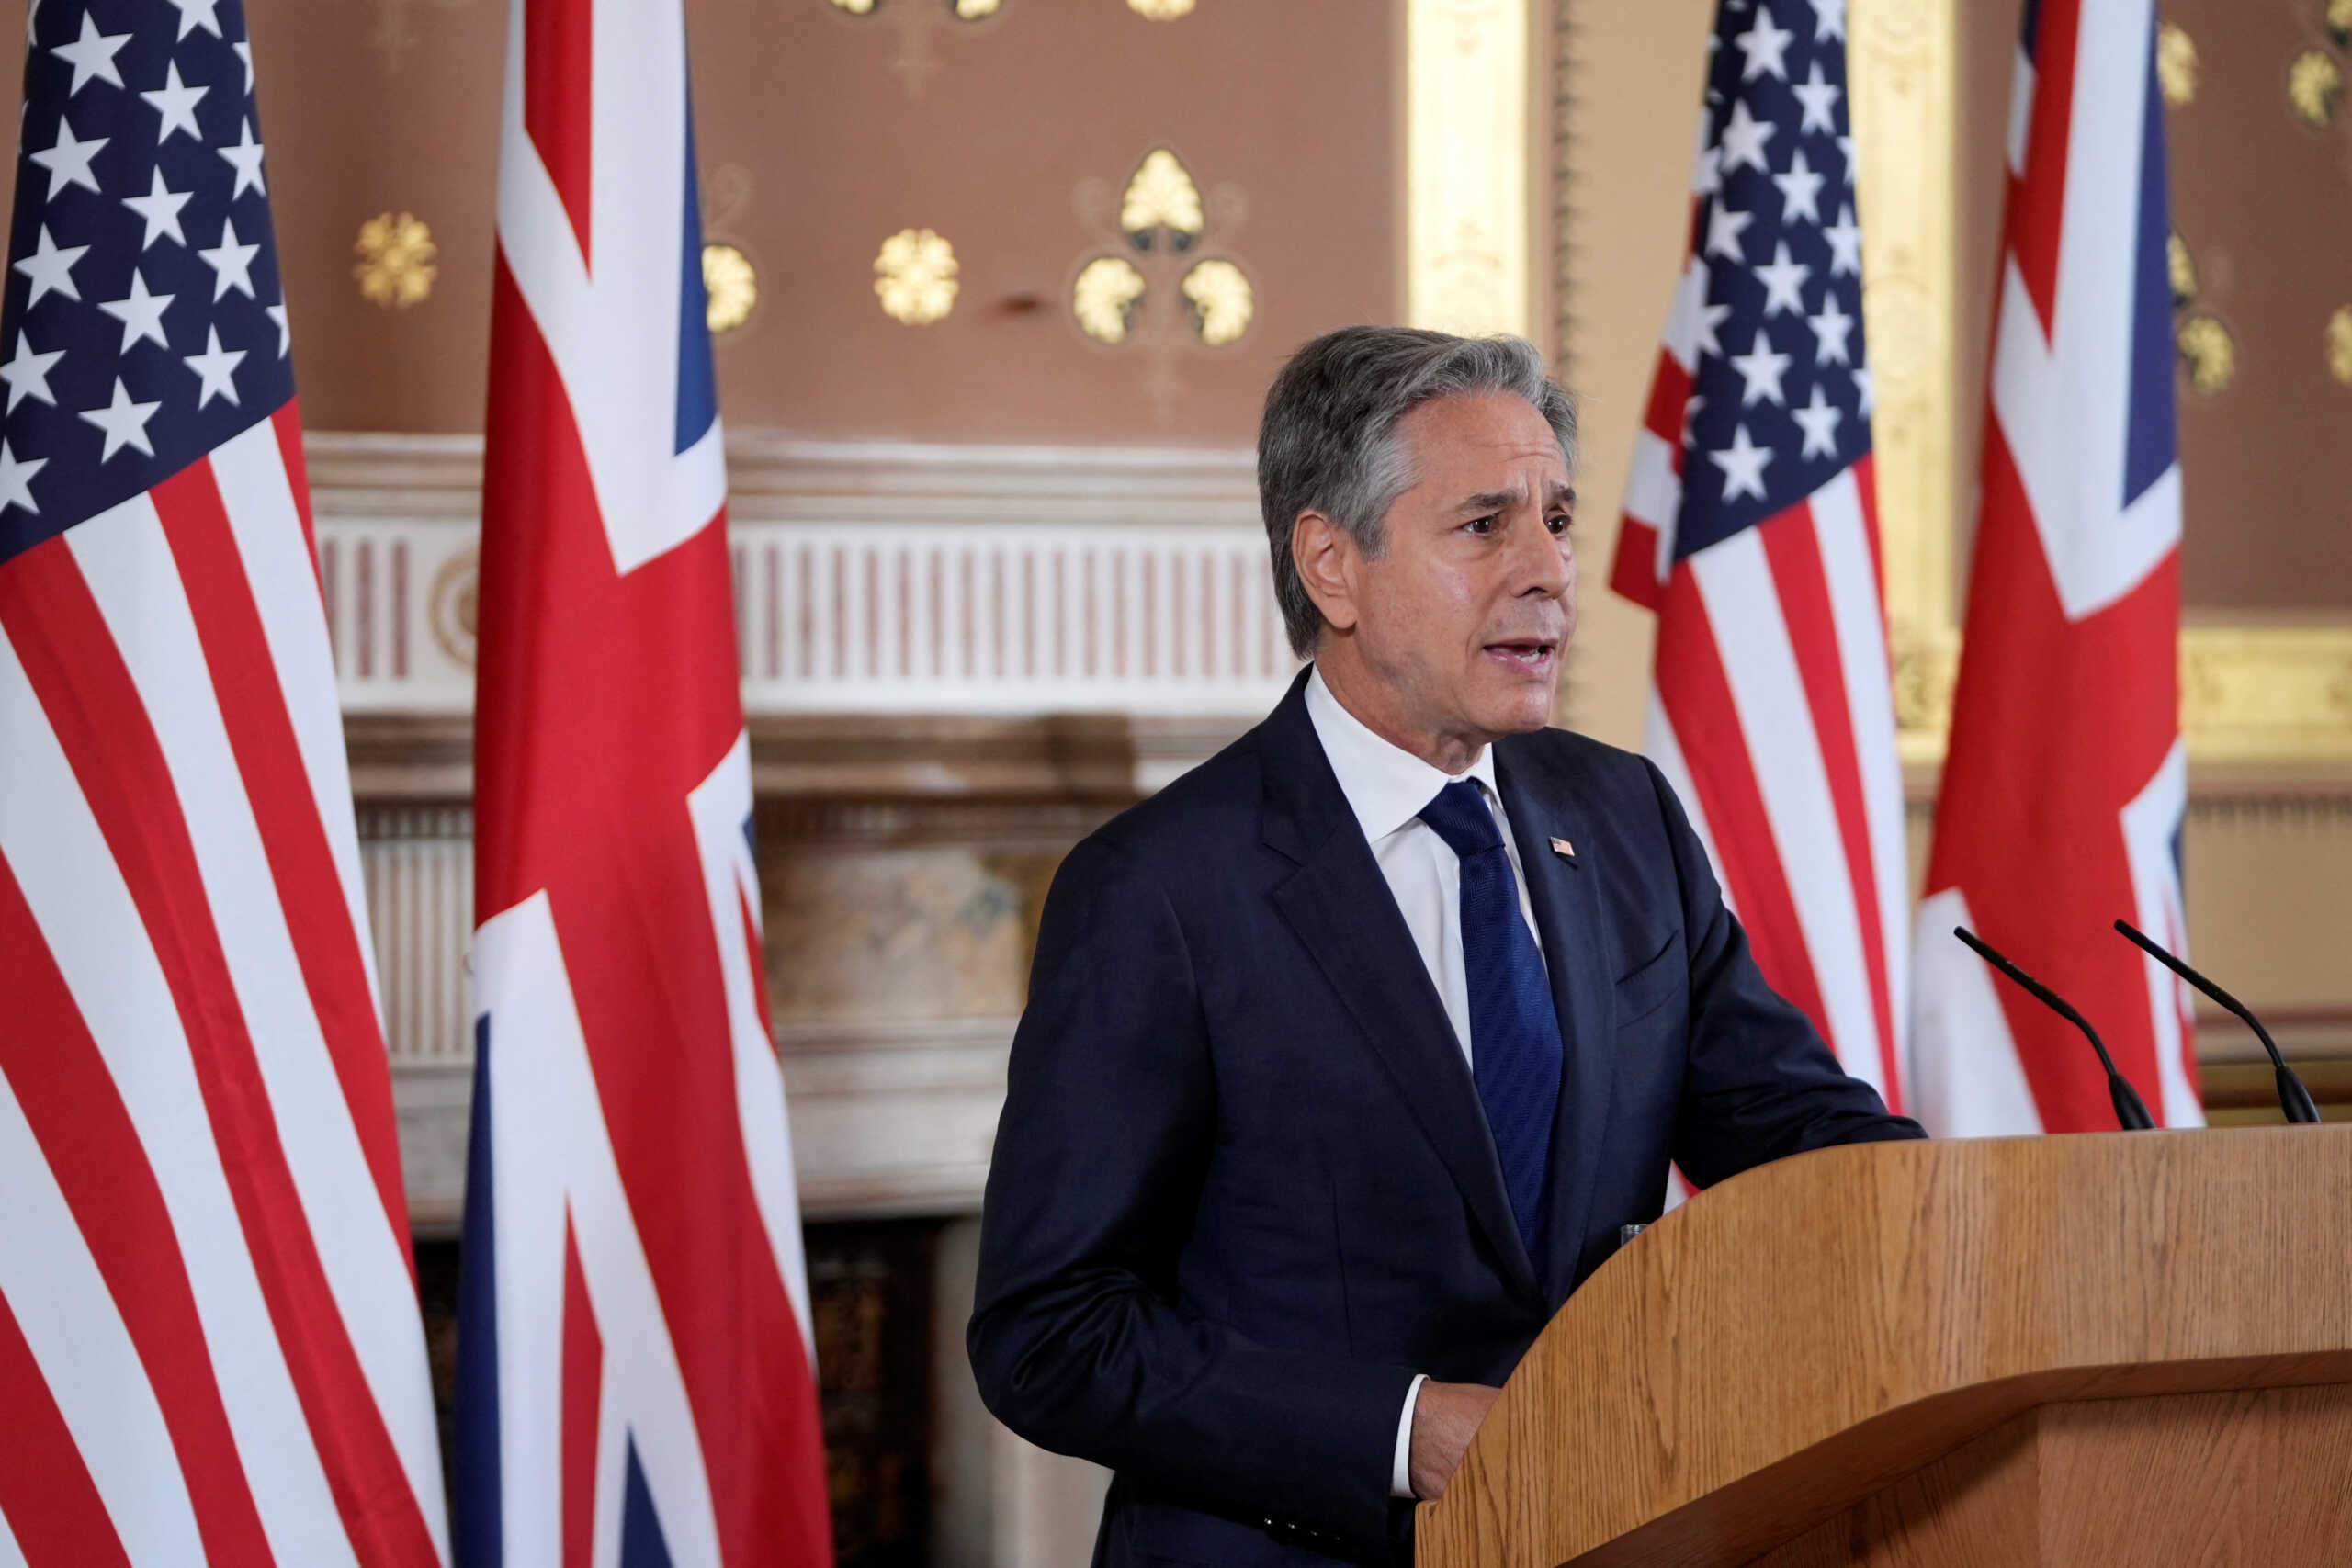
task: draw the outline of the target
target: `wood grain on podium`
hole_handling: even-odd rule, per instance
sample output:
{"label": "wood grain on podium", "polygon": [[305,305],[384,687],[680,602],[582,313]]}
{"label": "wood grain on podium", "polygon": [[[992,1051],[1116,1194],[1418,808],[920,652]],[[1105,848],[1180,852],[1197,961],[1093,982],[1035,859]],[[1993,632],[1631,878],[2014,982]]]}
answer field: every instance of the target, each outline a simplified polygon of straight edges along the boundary
{"label": "wood grain on podium", "polygon": [[1875,1145],[1802,1155],[1726,1182],[1659,1223],[1595,1274],[1538,1340],[1493,1411],[1443,1499],[1419,1511],[1421,1568],[1633,1564],[1869,1563],[2218,1562],[2285,1529],[2308,1546],[2333,1533],[2341,1553],[2245,1561],[2351,1561],[2352,1347],[2352,1128],[2326,1127]]}

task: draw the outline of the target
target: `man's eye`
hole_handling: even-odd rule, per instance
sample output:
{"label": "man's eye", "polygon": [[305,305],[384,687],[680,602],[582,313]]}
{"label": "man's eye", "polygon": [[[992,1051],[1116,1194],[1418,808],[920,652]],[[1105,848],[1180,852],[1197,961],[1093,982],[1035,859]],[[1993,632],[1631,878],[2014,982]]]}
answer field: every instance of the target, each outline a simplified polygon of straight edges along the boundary
{"label": "man's eye", "polygon": [[1554,536],[1563,536],[1569,532],[1573,519],[1564,513],[1551,515],[1547,520],[1547,527]]}
{"label": "man's eye", "polygon": [[1475,519],[1464,525],[1466,530],[1476,535],[1489,535],[1498,524],[1498,519],[1491,514]]}

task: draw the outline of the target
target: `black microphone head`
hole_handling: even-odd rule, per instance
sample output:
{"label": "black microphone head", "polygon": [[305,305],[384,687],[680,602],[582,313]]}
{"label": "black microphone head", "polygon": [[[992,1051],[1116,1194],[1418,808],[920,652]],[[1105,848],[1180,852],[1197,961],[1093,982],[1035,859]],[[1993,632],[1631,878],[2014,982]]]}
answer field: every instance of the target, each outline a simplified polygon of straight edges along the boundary
{"label": "black microphone head", "polygon": [[2109,1073],[2109,1083],[2110,1100],[2121,1130],[2154,1130],[2155,1124],[2145,1104],[2129,1081],[2119,1073]]}
{"label": "black microphone head", "polygon": [[2291,1068],[2281,1063],[2275,1070],[2278,1097],[2287,1121],[2291,1123],[2320,1123],[2322,1117],[2306,1086]]}

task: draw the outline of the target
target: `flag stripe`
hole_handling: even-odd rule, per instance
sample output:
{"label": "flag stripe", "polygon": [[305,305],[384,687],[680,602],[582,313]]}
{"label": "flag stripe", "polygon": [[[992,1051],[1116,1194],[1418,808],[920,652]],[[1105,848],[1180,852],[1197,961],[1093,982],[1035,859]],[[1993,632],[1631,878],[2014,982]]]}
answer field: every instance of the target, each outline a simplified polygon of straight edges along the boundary
{"label": "flag stripe", "polygon": [[0,1291],[0,1407],[8,1414],[0,1423],[0,1563],[12,1554],[28,1568],[130,1568],[129,1559],[40,1367],[24,1336],[5,1291]]}
{"label": "flag stripe", "polygon": [[[198,1065],[198,1081],[230,1181],[243,1236],[346,1529],[366,1564],[433,1563],[437,1556],[413,1496],[391,1499],[373,1478],[400,1468],[320,1264],[232,976],[167,761],[122,653],[77,558],[97,532],[154,513],[142,496],[65,536],[73,553],[53,544],[19,556],[0,577],[0,617],[139,909]],[[330,1216],[331,1230],[348,1228],[339,1216]]]}
{"label": "flag stripe", "polygon": [[135,1347],[171,1435],[209,1562],[261,1564],[273,1561],[220,1399],[177,1238],[147,1156],[91,1034],[5,855],[0,855],[0,951],[10,958],[0,969],[0,1011],[13,1025],[0,1033],[0,1067],[64,1197]]}
{"label": "flag stripe", "polygon": [[576,1231],[567,1204],[561,1330],[561,1451],[562,1568],[592,1568],[594,1553],[594,1528],[598,1500],[596,1480],[602,1395],[603,1345],[579,1255]]}
{"label": "flag stripe", "polygon": [[[256,803],[299,813],[310,805],[299,784],[281,804],[247,792],[222,706],[235,690],[231,672],[209,667],[186,584],[176,574],[155,496],[181,499],[175,479],[68,535],[68,543],[134,688],[126,697],[156,742],[198,884],[190,893],[211,913],[218,975],[231,985],[244,1027],[235,1041],[246,1053],[269,1105],[255,1131],[274,1131],[271,1147],[288,1178],[296,1209],[285,1214],[290,1305],[319,1350],[319,1390],[346,1426],[345,1461],[371,1476],[381,1461],[396,1457],[408,1481],[410,1508],[401,1511],[382,1484],[359,1504],[353,1537],[363,1552],[426,1549],[428,1561],[446,1555],[422,1500],[440,1483],[416,1298],[399,1196],[388,1216],[323,1031],[329,1021],[312,1008],[292,932],[308,911],[279,896],[255,811]],[[341,918],[342,900],[322,889],[328,919]],[[389,1082],[377,1112],[389,1117]]]}
{"label": "flag stripe", "polygon": [[313,1447],[249,1254],[237,1244],[240,1224],[173,995],[133,901],[4,630],[0,627],[0,731],[13,738],[8,768],[0,769],[0,851],[104,1060],[114,1091],[130,1117],[170,1214],[180,1262],[201,1317],[209,1364],[242,1454],[269,1459],[244,1467],[276,1561],[323,1568],[354,1562]]}
{"label": "flag stripe", "polygon": [[[199,462],[158,487],[151,495],[186,593],[206,676],[217,701],[309,1000],[389,1227],[406,1260],[406,1216],[383,1039],[350,909],[309,781],[309,770],[287,709],[283,686],[212,466]],[[263,533],[287,534],[276,518]],[[249,490],[239,500],[256,505]]]}
{"label": "flag stripe", "polygon": [[[7,1081],[0,1080],[0,1296],[12,1313],[12,1335],[46,1387],[66,1435],[60,1447],[77,1455],[125,1558],[138,1568],[176,1568],[204,1561],[203,1545],[164,1417],[128,1333]],[[32,1401],[9,1400],[10,1422]]]}
{"label": "flag stripe", "polygon": [[1682,749],[1699,805],[1715,832],[1719,871],[1767,980],[1817,1024],[1826,1015],[1789,884],[1774,848],[1776,841],[1724,664],[1723,649],[1712,628],[1710,607],[1691,570],[1676,570],[1662,601],[1656,677],[1659,695],[1678,736],[1704,735],[1707,746],[1694,751],[1687,739]]}
{"label": "flag stripe", "polygon": [[1897,1078],[1886,931],[1881,923],[1874,848],[1865,802],[1849,688],[1825,561],[1810,502],[1783,518],[1758,528],[1775,590],[1779,595],[1791,653],[1810,715],[1837,829],[1833,842],[1811,844],[1813,867],[1798,876],[1817,876],[1833,858],[1842,858],[1866,970],[1874,1034],[1869,1041],[1831,1038],[1842,1060],[1868,1051],[1879,1058],[1872,1078],[1891,1096]]}
{"label": "flag stripe", "polygon": [[[361,866],[341,705],[312,533],[298,423],[291,404],[270,422],[224,444],[209,459],[276,670],[281,695],[341,888],[353,951],[356,952],[373,1010],[381,1013],[374,952],[368,940],[368,892]],[[387,1147],[398,1152],[387,1112]],[[354,1099],[355,1114],[369,1096]],[[371,1077],[390,1083],[380,1066]]]}
{"label": "flag stripe", "polygon": [[1869,985],[1850,880],[1839,864],[1838,820],[1826,775],[1828,766],[1796,664],[1791,627],[1772,582],[1763,538],[1773,530],[1809,525],[1804,507],[1734,536],[1690,562],[1705,600],[1770,830],[1769,841],[1730,852],[1775,858],[1799,921],[1798,935],[1823,1011],[1810,1016],[1850,1074],[1877,1085],[1883,1069],[1871,1020]]}

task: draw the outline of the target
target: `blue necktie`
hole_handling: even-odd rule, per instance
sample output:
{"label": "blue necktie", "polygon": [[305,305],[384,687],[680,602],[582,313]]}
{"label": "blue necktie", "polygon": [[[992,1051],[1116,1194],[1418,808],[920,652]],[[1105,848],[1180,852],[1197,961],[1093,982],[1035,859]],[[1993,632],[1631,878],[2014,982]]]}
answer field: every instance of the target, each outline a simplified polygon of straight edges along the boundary
{"label": "blue necktie", "polygon": [[1521,909],[1516,881],[1497,821],[1476,783],[1465,780],[1446,784],[1419,815],[1454,852],[1460,860],[1460,921],[1467,990],[1474,1078],[1498,1152],[1515,1221],[1539,1273],[1543,1269],[1542,1227],[1551,1137],[1562,1074],[1563,1042],[1541,954]]}

